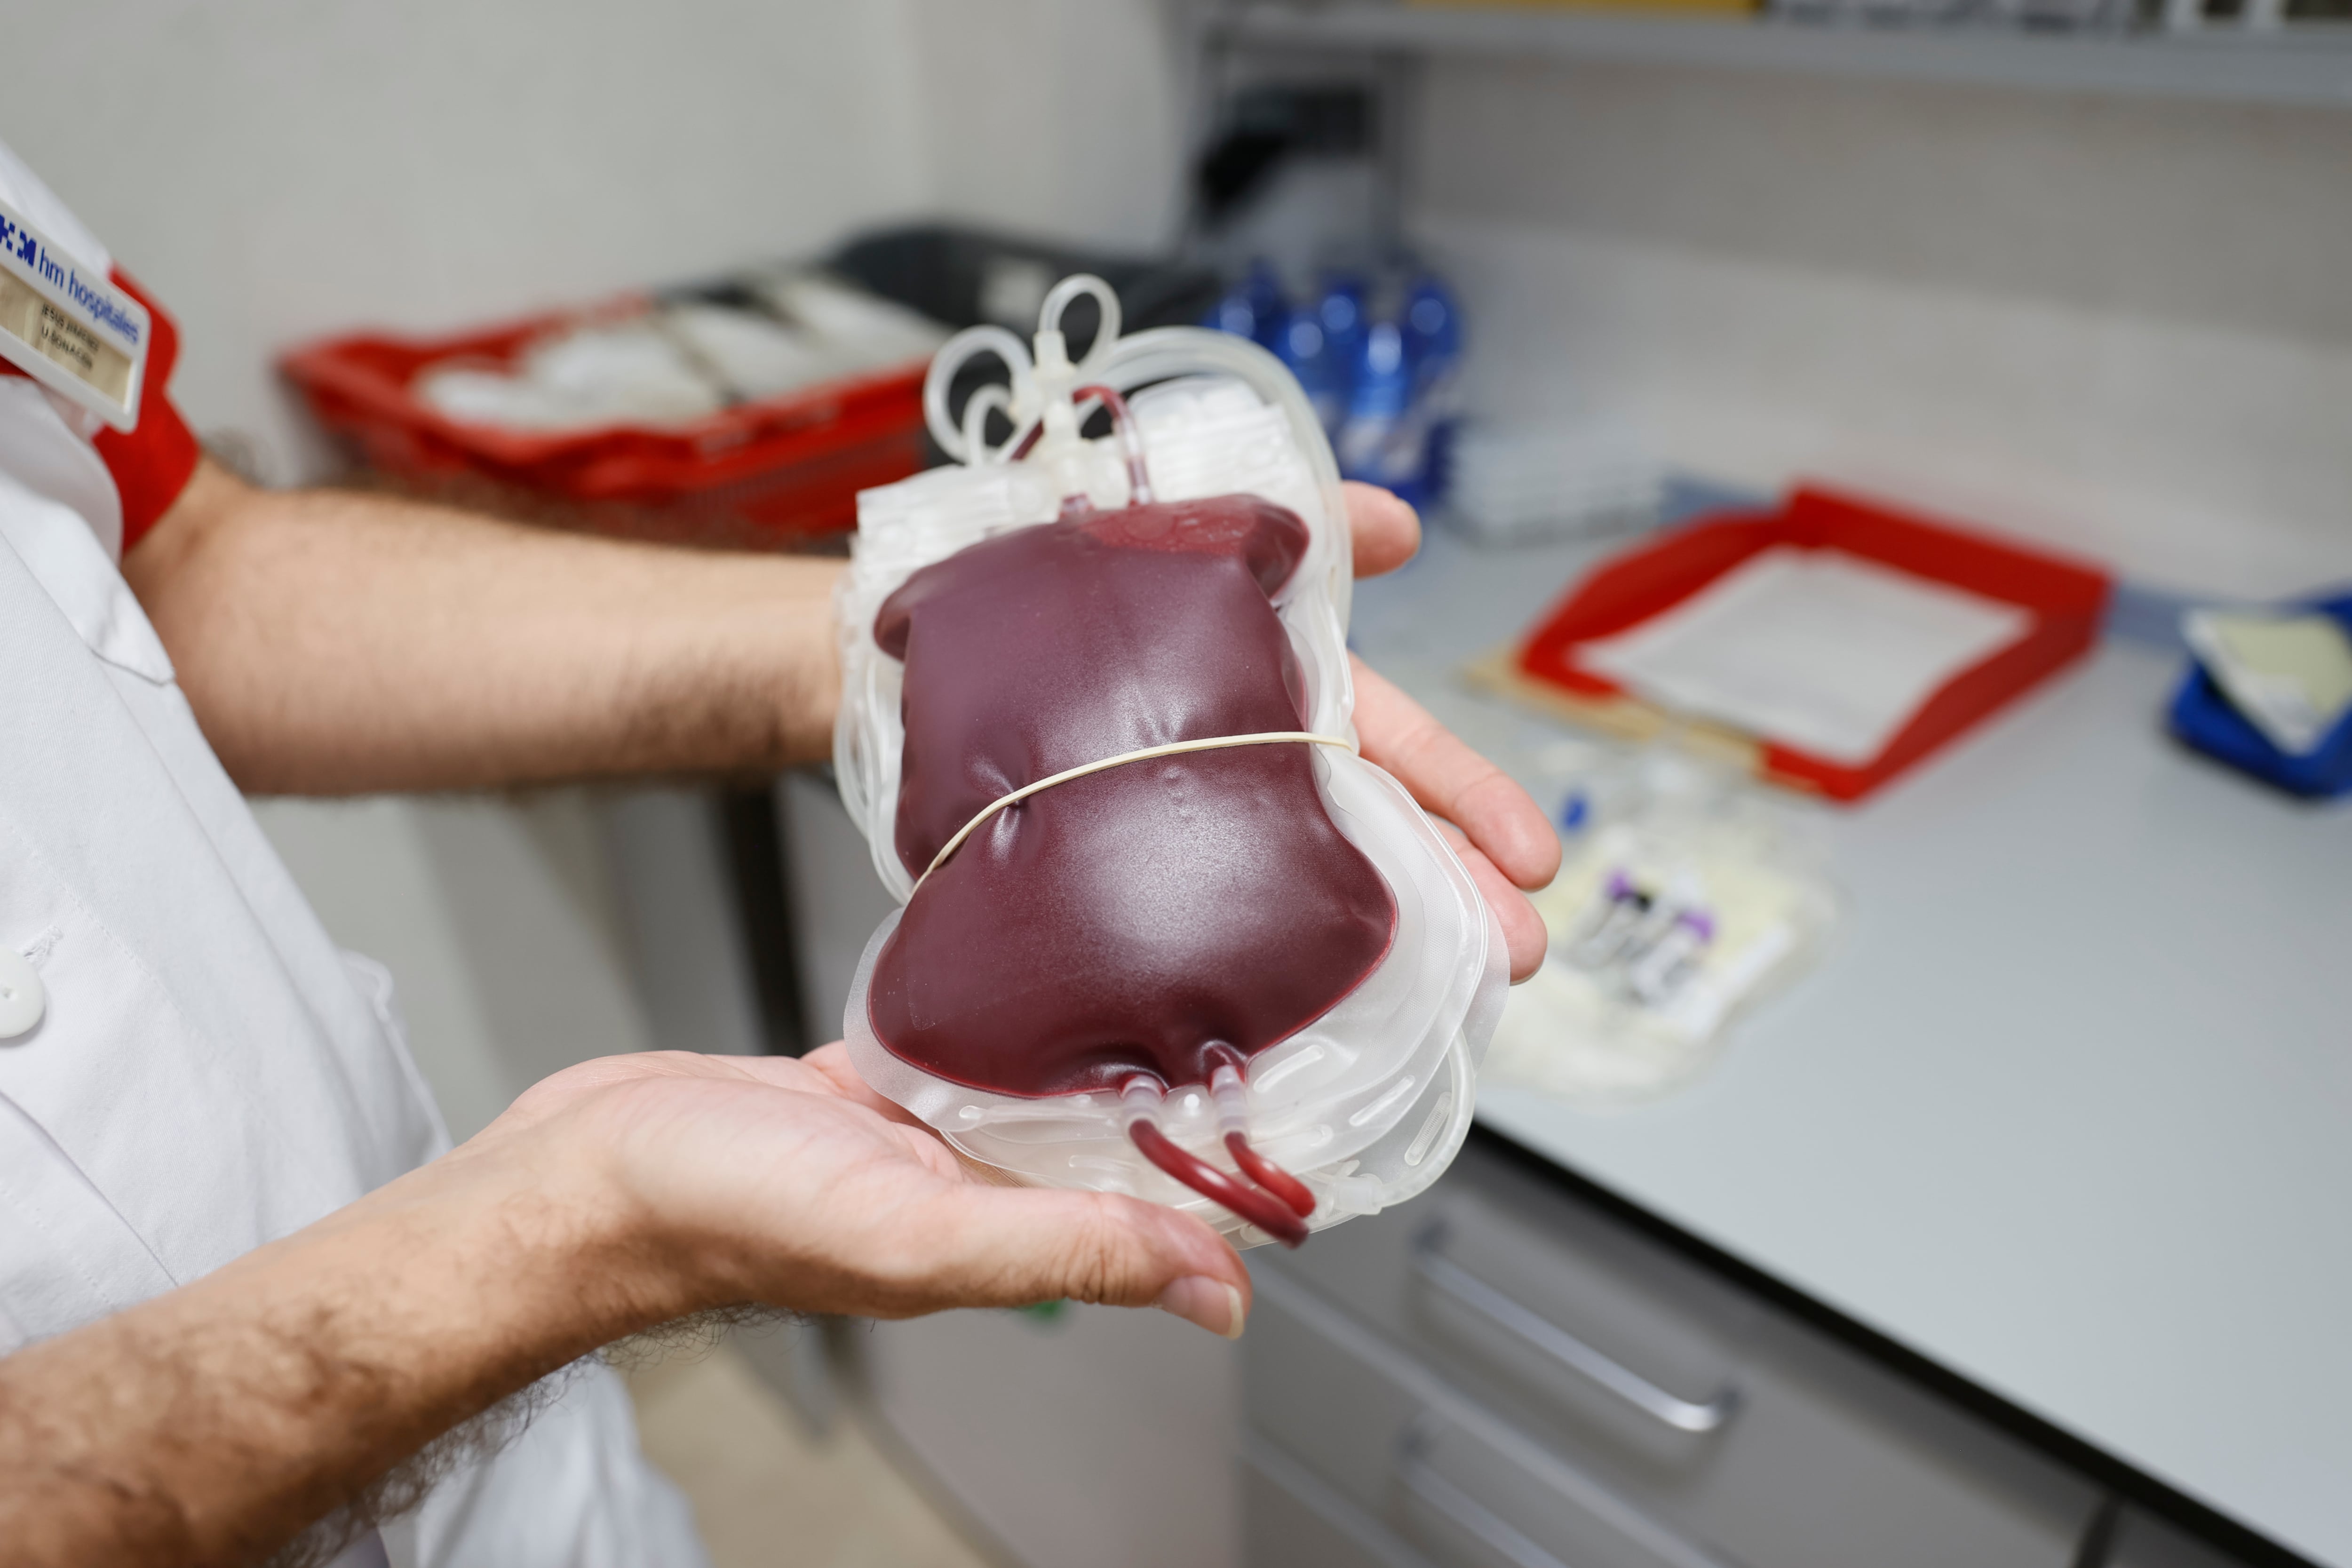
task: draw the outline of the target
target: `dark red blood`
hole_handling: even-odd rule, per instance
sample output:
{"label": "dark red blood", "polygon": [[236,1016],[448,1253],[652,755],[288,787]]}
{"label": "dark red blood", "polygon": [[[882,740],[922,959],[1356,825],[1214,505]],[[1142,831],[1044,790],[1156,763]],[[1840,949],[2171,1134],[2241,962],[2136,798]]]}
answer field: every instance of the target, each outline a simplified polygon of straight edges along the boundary
{"label": "dark red blood", "polygon": [[1161,1171],[1255,1226],[1292,1249],[1303,1244],[1308,1234],[1305,1221],[1316,1206],[1310,1192],[1303,1208],[1284,1194],[1245,1187],[1168,1139],[1154,1121],[1141,1121],[1130,1126],[1129,1136],[1144,1157]]}
{"label": "dark red blood", "polygon": [[[1050,788],[992,816],[919,888],[878,958],[868,996],[868,1019],[888,1050],[939,1077],[1002,1093],[1034,1097],[1116,1088],[1140,1071],[1171,1087],[1205,1082],[1223,1046],[1254,1056],[1318,1017],[1370,975],[1392,941],[1397,908],[1380,873],[1334,826],[1318,789],[1309,744],[1223,748],[1130,763]],[[1304,556],[1308,532],[1296,514],[1252,497],[1234,496],[1087,514],[987,540],[915,574],[882,605],[874,631],[882,651],[904,659],[902,777],[894,845],[915,876],[973,815],[1009,791],[1078,764],[1168,742],[1307,728],[1301,676],[1271,599]]]}
{"label": "dark red blood", "polygon": [[1257,1185],[1278,1198],[1302,1217],[1312,1215],[1318,1203],[1310,1188],[1292,1174],[1256,1152],[1241,1131],[1227,1132],[1224,1142],[1238,1169]]}

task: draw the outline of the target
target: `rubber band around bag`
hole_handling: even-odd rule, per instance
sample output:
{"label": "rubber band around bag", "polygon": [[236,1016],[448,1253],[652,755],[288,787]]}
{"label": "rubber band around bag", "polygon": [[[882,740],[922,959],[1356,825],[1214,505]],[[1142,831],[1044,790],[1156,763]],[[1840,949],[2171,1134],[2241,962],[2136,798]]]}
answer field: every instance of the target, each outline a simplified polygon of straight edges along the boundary
{"label": "rubber band around bag", "polygon": [[1177,742],[1117,754],[1059,772],[1002,795],[973,816],[938,852],[910,889],[908,898],[981,826],[1006,807],[1058,784],[1136,762],[1176,754],[1257,744],[1300,743],[1335,746],[1354,752],[1354,743],[1342,737],[1301,731],[1270,731]]}

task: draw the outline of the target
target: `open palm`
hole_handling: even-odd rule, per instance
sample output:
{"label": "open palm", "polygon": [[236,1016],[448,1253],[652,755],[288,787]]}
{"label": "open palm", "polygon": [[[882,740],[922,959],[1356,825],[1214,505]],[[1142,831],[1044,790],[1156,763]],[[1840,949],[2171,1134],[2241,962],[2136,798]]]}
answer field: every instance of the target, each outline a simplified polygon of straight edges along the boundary
{"label": "open palm", "polygon": [[484,1140],[553,1133],[567,1147],[593,1149],[616,1201],[641,1208],[664,1243],[664,1267],[693,1302],[755,1301],[797,1310],[898,1318],[958,1306],[1009,1306],[1065,1298],[1131,1306],[1160,1304],[1219,1333],[1236,1331],[1248,1297],[1248,1277],[1230,1247],[1200,1220],[1133,1197],[1004,1186],[961,1161],[925,1127],[866,1087],[837,1043],[799,1058],[658,1052],[588,1061],[541,1082],[480,1136]]}

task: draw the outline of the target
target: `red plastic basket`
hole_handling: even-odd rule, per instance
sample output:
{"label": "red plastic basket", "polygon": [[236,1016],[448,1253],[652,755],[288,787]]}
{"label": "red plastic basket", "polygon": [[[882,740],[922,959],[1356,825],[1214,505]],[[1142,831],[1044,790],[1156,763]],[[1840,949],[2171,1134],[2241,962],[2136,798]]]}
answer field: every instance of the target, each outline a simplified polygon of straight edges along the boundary
{"label": "red plastic basket", "polygon": [[508,365],[531,342],[552,332],[640,313],[649,301],[629,295],[590,310],[551,313],[465,333],[426,339],[362,332],[310,343],[283,355],[279,364],[325,429],[348,443],[367,466],[404,487],[508,502],[502,509],[614,532],[727,547],[782,547],[855,527],[857,491],[911,475],[924,461],[921,390],[928,362],[920,361],[737,405],[689,425],[660,428],[621,426],[559,433],[520,431],[451,420],[417,398],[412,387],[425,369],[456,361],[488,367]]}
{"label": "red plastic basket", "polygon": [[1860,766],[1846,765],[1757,737],[1754,769],[1761,777],[1848,802],[1864,796],[2082,656],[2095,642],[2111,584],[2106,574],[2091,566],[1956,526],[1931,522],[1813,488],[1798,490],[1778,513],[1729,514],[1695,523],[1618,557],[1583,579],[1519,646],[1515,674],[1589,707],[1604,721],[1611,705],[1637,703],[1611,679],[1578,663],[1579,645],[1622,632],[1687,598],[1752,556],[1775,544],[1838,550],[2026,609],[2033,617],[2026,635],[1955,676],[1931,694],[1880,754]]}

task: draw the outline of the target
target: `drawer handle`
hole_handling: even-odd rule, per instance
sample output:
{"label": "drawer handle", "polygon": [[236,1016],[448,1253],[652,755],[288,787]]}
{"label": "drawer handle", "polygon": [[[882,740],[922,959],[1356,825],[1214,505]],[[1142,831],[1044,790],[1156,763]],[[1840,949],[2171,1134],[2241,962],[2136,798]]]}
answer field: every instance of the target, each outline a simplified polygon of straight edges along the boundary
{"label": "drawer handle", "polygon": [[[1570,1568],[1568,1564],[1436,1469],[1424,1456],[1446,1422],[1426,1412],[1407,1431],[1398,1462],[1397,1478],[1406,1490],[1432,1510],[1517,1568]],[[1724,1561],[1639,1512],[1613,1494],[1604,1492],[1577,1500],[1597,1521],[1612,1527],[1660,1568],[1728,1568]]]}
{"label": "drawer handle", "polygon": [[1433,1289],[1479,1315],[1664,1425],[1682,1433],[1703,1435],[1719,1429],[1736,1411],[1740,1398],[1737,1386],[1729,1384],[1706,1403],[1694,1403],[1678,1397],[1568,1332],[1443,1255],[1444,1226],[1433,1226],[1416,1242],[1411,1262],[1414,1273]]}
{"label": "drawer handle", "polygon": [[1570,1568],[1563,1562],[1482,1504],[1415,1455],[1409,1454],[1400,1464],[1398,1477],[1406,1490],[1443,1518],[1477,1541],[1484,1547],[1520,1568]]}

